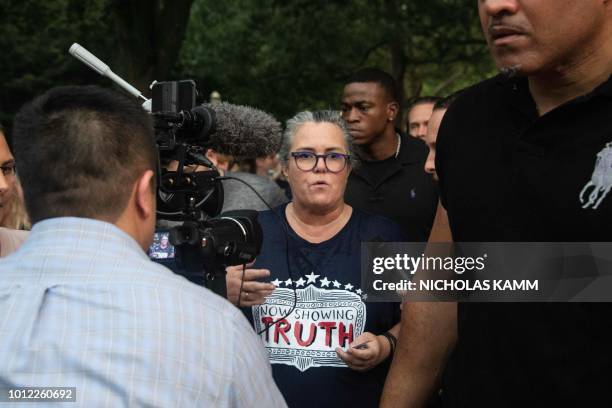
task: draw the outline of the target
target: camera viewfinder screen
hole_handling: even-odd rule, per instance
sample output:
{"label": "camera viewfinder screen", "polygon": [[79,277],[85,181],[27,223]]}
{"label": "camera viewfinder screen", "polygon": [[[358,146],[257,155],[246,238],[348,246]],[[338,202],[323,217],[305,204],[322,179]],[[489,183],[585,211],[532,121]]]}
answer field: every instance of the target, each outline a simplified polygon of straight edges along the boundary
{"label": "camera viewfinder screen", "polygon": [[170,259],[175,257],[175,250],[174,246],[170,244],[169,239],[169,231],[164,231],[162,232],[155,232],[154,236],[154,240],[148,251],[148,254],[151,259]]}

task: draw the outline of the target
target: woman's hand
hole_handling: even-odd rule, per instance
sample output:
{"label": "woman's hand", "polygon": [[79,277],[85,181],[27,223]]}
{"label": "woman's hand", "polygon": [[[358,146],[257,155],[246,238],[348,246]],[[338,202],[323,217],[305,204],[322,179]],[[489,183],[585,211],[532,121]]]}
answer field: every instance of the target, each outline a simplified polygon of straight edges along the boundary
{"label": "woman's hand", "polygon": [[[249,269],[254,263],[246,264],[246,269],[244,273],[244,282],[242,285],[242,291],[240,295],[240,307],[246,307],[265,303],[265,298],[271,294],[276,287],[271,283],[259,282],[256,280],[266,278],[270,276],[270,271],[266,269]],[[227,298],[233,305],[238,305],[238,300],[243,274],[243,265],[231,266],[226,268],[227,275],[226,276]]]}
{"label": "woman's hand", "polygon": [[388,357],[391,349],[389,342],[384,336],[377,336],[369,332],[365,332],[354,340],[346,351],[342,350],[340,347],[336,348],[337,355],[346,363],[348,367],[356,371],[365,372],[375,367]]}

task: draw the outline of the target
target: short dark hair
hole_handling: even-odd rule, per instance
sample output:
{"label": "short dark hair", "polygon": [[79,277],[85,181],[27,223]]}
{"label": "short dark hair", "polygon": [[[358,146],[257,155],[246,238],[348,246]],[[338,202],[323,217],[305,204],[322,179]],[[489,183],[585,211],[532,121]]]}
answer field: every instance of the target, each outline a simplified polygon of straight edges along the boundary
{"label": "short dark hair", "polygon": [[126,207],[135,181],[145,170],[156,170],[157,158],[151,119],[144,109],[133,100],[115,92],[95,86],[66,86],[51,89],[22,108],[16,116],[13,128],[14,153],[19,166],[19,171],[26,207],[33,223],[49,218],[65,216],[72,216],[116,221]]}
{"label": "short dark hair", "polygon": [[460,90],[446,97],[442,98],[435,103],[433,108],[434,112],[436,110],[445,110],[449,108],[451,104],[455,101],[462,91]]}
{"label": "short dark hair", "polygon": [[436,96],[419,96],[421,97],[417,97],[410,99],[407,112],[408,112],[414,107],[421,104],[435,104],[443,98]]}
{"label": "short dark hair", "polygon": [[346,85],[353,83],[367,83],[371,82],[379,84],[385,91],[388,97],[393,101],[399,103],[399,93],[395,79],[388,73],[377,68],[364,68],[352,74],[345,83]]}

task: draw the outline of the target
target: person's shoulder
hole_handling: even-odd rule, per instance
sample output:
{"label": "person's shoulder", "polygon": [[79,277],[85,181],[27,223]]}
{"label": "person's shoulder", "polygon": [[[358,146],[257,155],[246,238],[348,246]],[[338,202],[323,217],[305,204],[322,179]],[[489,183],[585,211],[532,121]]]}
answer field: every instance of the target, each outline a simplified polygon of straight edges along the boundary
{"label": "person's shoulder", "polygon": [[499,89],[501,85],[502,85],[509,80],[501,74],[497,74],[497,75],[490,77],[472,85],[462,90],[460,95],[458,96],[457,101],[465,99],[466,95],[468,98],[488,93]]}
{"label": "person's shoulder", "polygon": [[226,176],[236,178],[244,181],[252,185],[269,186],[270,184],[274,184],[272,181],[256,174],[244,172],[226,172]]}
{"label": "person's shoulder", "polygon": [[3,257],[8,255],[17,250],[25,240],[30,232],[27,231],[17,230],[0,227],[0,256]]}
{"label": "person's shoulder", "polygon": [[[267,201],[269,205],[273,207],[287,201],[287,198],[285,194],[278,184],[272,180],[255,174],[243,172],[227,172],[225,176],[233,177],[242,181],[250,186],[258,192]],[[226,184],[229,181],[231,189],[235,193],[245,191],[252,192],[250,188],[245,185],[240,181],[225,180]],[[266,208],[265,204],[257,200],[254,209],[261,210]],[[249,197],[253,197],[249,193]]]}
{"label": "person's shoulder", "polygon": [[280,228],[282,222],[284,222],[284,215],[287,204],[286,202],[271,209],[264,210],[258,212],[258,220],[262,226],[279,226]]}
{"label": "person's shoulder", "polygon": [[130,293],[135,301],[128,304],[143,322],[155,322],[154,327],[166,327],[170,330],[177,330],[182,334],[189,351],[198,353],[205,352],[202,339],[215,337],[213,344],[219,344],[224,346],[223,350],[216,352],[210,361],[214,360],[223,365],[229,364],[235,356],[236,349],[241,345],[247,330],[252,330],[242,312],[225,298],[202,286],[198,285],[154,262],[147,262],[148,272],[123,285],[118,293]]}
{"label": "person's shoulder", "polygon": [[400,160],[405,163],[419,162],[420,163],[425,161],[427,157],[428,153],[428,149],[425,143],[420,139],[415,138],[410,136],[405,133],[398,130],[397,132],[400,136],[401,140],[401,145],[399,157]]}
{"label": "person's shoulder", "polygon": [[384,216],[370,213],[359,209],[353,208],[353,215],[356,219],[356,223],[359,227],[360,233],[366,240],[375,240],[395,242],[404,241],[405,239],[405,234],[401,226],[394,221]]}
{"label": "person's shoulder", "polygon": [[257,186],[267,191],[271,191],[275,192],[278,191],[282,192],[282,190],[274,180],[255,174],[243,172],[238,172],[234,173],[229,173],[229,175],[233,176],[242,180],[254,186]]}
{"label": "person's shoulder", "polygon": [[495,99],[503,85],[507,80],[500,74],[498,74],[468,87],[462,90],[453,103],[449,107],[444,119],[445,121],[449,117],[457,116],[458,112],[464,118],[466,112],[480,113],[479,109],[484,107],[491,106],[493,99]]}
{"label": "person's shoulder", "polygon": [[442,120],[437,138],[436,162],[439,162],[438,156],[444,156],[446,150],[453,152],[458,149],[469,149],[471,144],[475,142],[474,134],[480,134],[482,130],[487,124],[488,117],[499,113],[500,103],[500,92],[509,80],[500,74],[463,89],[455,101],[451,103]]}
{"label": "person's shoulder", "polygon": [[153,288],[162,295],[164,295],[169,299],[173,298],[176,299],[180,298],[184,308],[191,308],[191,310],[199,310],[204,313],[198,314],[204,318],[211,317],[225,319],[234,319],[241,313],[234,313],[238,310],[226,299],[216,294],[210,290],[202,286],[196,284],[173,272],[164,266],[155,262],[144,260],[143,265],[152,276],[147,281],[139,280],[135,285],[141,287],[144,291],[148,291]]}

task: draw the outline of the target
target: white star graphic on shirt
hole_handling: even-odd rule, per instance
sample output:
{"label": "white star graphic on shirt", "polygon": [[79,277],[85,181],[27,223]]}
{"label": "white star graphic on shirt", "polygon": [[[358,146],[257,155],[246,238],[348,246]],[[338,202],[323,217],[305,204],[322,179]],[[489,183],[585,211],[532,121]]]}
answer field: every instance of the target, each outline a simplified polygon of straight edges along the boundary
{"label": "white star graphic on shirt", "polygon": [[273,281],[270,282],[277,287],[279,287],[279,286],[281,282],[278,278]]}
{"label": "white star graphic on shirt", "polygon": [[293,282],[291,278],[290,278],[285,281],[284,282],[287,287],[292,285]]}
{"label": "white star graphic on shirt", "polygon": [[362,297],[363,300],[365,300],[369,297],[368,296],[367,294],[363,294]]}
{"label": "white star graphic on shirt", "polygon": [[302,278],[300,276],[299,280],[295,281],[296,287],[305,286],[303,285],[307,282]]}
{"label": "white star graphic on shirt", "polygon": [[321,275],[315,275],[314,272],[310,272],[312,273],[308,275],[305,275],[308,279],[307,283],[316,283],[316,279]]}
{"label": "white star graphic on shirt", "polygon": [[353,285],[349,283],[349,284],[344,285],[344,288],[347,290],[352,290],[354,286]]}
{"label": "white star graphic on shirt", "polygon": [[320,280],[321,287],[329,287],[329,286],[331,282],[332,281],[329,281],[325,276],[324,278]]}
{"label": "white star graphic on shirt", "polygon": [[340,288],[341,284],[336,280],[333,281],[333,286],[336,288]]}
{"label": "white star graphic on shirt", "polygon": [[357,289],[356,292],[357,294],[361,295],[362,294],[362,290],[361,289]]}

